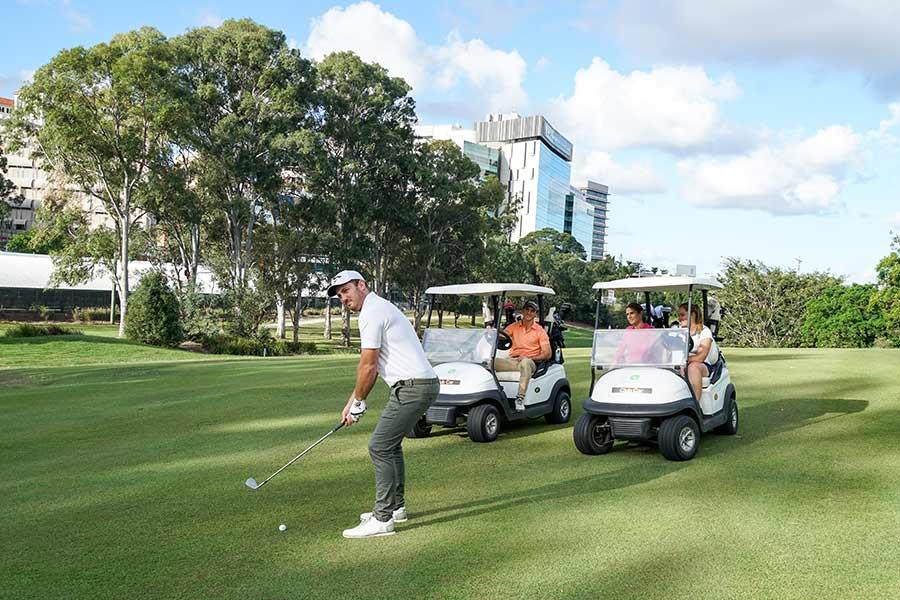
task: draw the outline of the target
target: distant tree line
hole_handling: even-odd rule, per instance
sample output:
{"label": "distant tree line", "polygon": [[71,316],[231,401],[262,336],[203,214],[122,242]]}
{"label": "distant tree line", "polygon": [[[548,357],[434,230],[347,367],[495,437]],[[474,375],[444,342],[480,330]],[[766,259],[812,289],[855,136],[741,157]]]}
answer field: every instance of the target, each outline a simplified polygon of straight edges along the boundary
{"label": "distant tree line", "polygon": [[[106,43],[63,50],[40,69],[20,93],[18,106],[0,134],[0,211],[6,210],[15,190],[5,176],[4,150],[28,151],[36,157],[51,179],[35,228],[10,239],[8,250],[50,253],[54,261],[54,280],[74,284],[93,277],[98,266],[111,275],[120,301],[120,333],[125,333],[131,289],[128,261],[139,259],[175,266],[175,289],[185,323],[171,330],[193,336],[209,330],[210,321],[196,290],[199,265],[211,267],[223,292],[220,311],[230,335],[256,337],[260,323],[275,316],[277,338],[284,338],[288,317],[293,323],[296,343],[304,290],[314,290],[332,274],[350,265],[363,271],[378,294],[404,296],[415,309],[415,326],[421,325],[425,289],[432,285],[473,281],[527,282],[553,287],[558,301],[571,303],[577,320],[592,322],[595,304],[592,283],[631,275],[640,265],[609,258],[589,263],[583,247],[571,235],[545,228],[510,243],[518,206],[509,203],[497,177],[487,177],[450,141],[417,142],[414,137],[415,103],[406,82],[348,52],[333,53],[317,63],[289,46],[284,34],[248,20],[234,20],[169,38],[149,27],[117,35]],[[735,258],[726,259],[720,277],[726,288],[717,295],[729,313],[722,327],[730,346],[843,346],[896,345],[900,336],[900,242],[895,238],[891,254],[879,263],[877,285],[847,286],[829,273],[805,274]],[[444,309],[475,316],[481,307],[466,299],[446,299]],[[620,310],[600,307],[602,326],[622,325]],[[340,333],[349,346],[350,319],[345,312]],[[326,311],[326,335],[331,336],[331,311]]]}

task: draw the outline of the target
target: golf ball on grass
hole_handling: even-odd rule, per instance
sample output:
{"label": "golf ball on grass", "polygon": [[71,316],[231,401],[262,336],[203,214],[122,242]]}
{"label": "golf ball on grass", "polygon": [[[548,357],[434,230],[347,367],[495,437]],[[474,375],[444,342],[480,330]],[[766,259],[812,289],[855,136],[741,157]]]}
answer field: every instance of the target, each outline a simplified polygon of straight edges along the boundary
{"label": "golf ball on grass", "polygon": [[285,524],[281,524],[278,526],[278,530],[282,532],[286,530],[287,528]]}

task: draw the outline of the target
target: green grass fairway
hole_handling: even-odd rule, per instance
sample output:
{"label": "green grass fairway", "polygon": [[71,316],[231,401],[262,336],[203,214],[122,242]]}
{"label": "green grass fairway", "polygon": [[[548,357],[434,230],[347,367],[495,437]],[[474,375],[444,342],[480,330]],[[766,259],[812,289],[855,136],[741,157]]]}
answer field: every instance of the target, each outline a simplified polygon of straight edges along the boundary
{"label": "green grass fairway", "polygon": [[[699,457],[688,463],[669,463],[653,448],[618,446],[609,456],[583,457],[573,446],[571,426],[548,426],[542,421],[512,428],[493,444],[474,444],[454,430],[406,443],[409,522],[398,526],[399,535],[369,540],[344,540],[340,533],[373,505],[373,476],[366,445],[384,402],[386,388],[379,383],[363,423],[336,434],[257,493],[243,487],[246,477],[264,478],[334,425],[354,379],[354,355],[272,359],[179,360],[197,356],[87,337],[0,344],[0,506],[0,597],[14,599],[127,599],[560,598],[788,598],[900,598],[900,352],[885,350],[726,350],[742,411],[741,433],[734,437],[703,436]],[[589,383],[588,349],[570,348],[566,365],[573,384],[577,417]]]}

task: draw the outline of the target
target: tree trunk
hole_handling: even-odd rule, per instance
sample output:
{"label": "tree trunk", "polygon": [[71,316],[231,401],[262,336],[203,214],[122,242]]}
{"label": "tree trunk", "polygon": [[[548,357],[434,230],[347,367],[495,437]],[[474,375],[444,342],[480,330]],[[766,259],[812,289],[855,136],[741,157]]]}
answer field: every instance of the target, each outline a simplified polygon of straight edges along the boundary
{"label": "tree trunk", "polygon": [[473,326],[473,328],[476,324],[476,314],[473,312],[471,315],[471,326]]}
{"label": "tree trunk", "polygon": [[190,289],[196,291],[198,271],[200,259],[200,224],[193,224],[191,232],[191,246],[190,269]]}
{"label": "tree trunk", "polygon": [[116,272],[115,274],[116,265],[114,261],[113,266],[114,271],[111,277],[111,287],[110,310],[110,325],[113,325],[115,322],[116,302],[115,304],[116,297],[117,281]]}
{"label": "tree trunk", "polygon": [[299,342],[299,331],[302,307],[302,288],[298,286],[296,297],[296,302],[292,320],[293,328],[293,342]]}
{"label": "tree trunk", "polygon": [[118,337],[124,337],[127,312],[129,288],[128,258],[129,244],[130,220],[130,203],[126,201],[121,219],[121,248],[120,246],[122,271],[120,281],[120,317]]}
{"label": "tree trunk", "polygon": [[324,339],[328,340],[332,340],[332,326],[331,303],[331,297],[326,298],[325,307],[325,318]]}
{"label": "tree trunk", "polygon": [[277,312],[276,321],[276,337],[279,339],[285,339],[286,335],[285,336],[286,316],[285,317],[286,300],[280,295],[276,295],[276,308]]}
{"label": "tree trunk", "polygon": [[413,325],[417,336],[421,337],[420,333],[421,329],[421,320],[423,316],[423,312],[421,308],[420,295],[418,291],[415,291],[413,296],[414,306],[414,310]]}
{"label": "tree trunk", "polygon": [[346,306],[342,306],[342,346],[345,348],[349,348],[351,344],[350,329],[350,311]]}

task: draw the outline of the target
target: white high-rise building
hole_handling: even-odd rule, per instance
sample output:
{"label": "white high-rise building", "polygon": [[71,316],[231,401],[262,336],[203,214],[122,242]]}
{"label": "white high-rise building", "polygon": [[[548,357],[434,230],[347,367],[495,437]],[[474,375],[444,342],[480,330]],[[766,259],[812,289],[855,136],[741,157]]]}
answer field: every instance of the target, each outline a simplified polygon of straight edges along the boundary
{"label": "white high-rise building", "polygon": [[[523,117],[515,113],[489,115],[484,121],[475,123],[474,129],[464,129],[458,125],[440,126],[420,126],[416,128],[416,136],[425,139],[445,139],[455,141],[473,161],[481,153],[492,150],[498,153],[497,176],[505,188],[510,205],[518,205],[517,222],[511,238],[515,241],[534,231],[550,228],[571,234],[584,246],[588,260],[601,258],[605,250],[606,203],[602,204],[602,219],[598,220],[595,189],[598,184],[590,182],[586,189],[571,186],[571,164],[574,145],[539,115]],[[595,247],[595,241],[599,239],[599,248]],[[602,229],[598,238],[598,226]]]}

